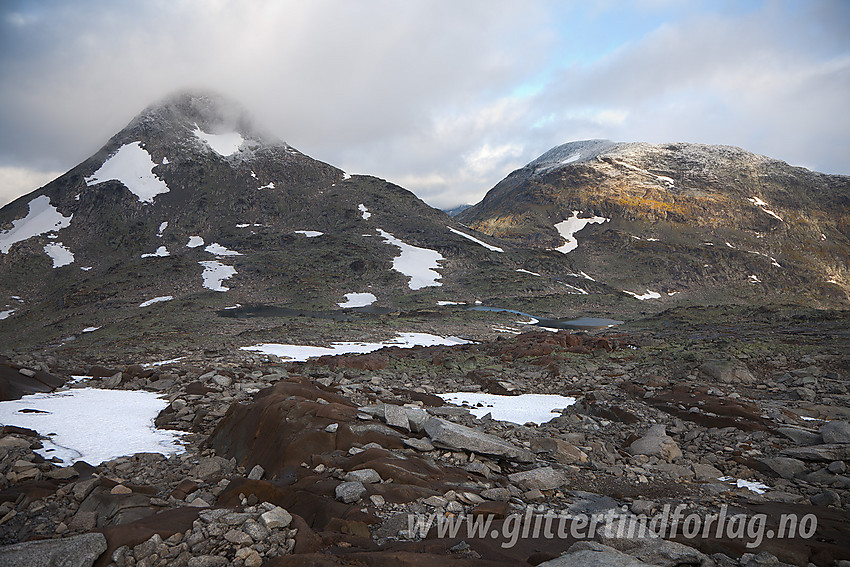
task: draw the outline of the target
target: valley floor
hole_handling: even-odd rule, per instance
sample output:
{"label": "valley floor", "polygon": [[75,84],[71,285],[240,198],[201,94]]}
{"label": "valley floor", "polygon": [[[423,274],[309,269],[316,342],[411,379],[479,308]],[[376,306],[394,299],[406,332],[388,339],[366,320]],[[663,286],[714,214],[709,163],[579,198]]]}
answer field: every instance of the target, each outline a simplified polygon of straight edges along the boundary
{"label": "valley floor", "polygon": [[[47,435],[6,424],[0,441],[0,564],[12,564],[19,557],[80,557],[78,565],[268,565],[705,565],[850,565],[850,313],[779,308],[712,307],[674,310],[608,330],[584,333],[554,332],[515,326],[506,314],[492,314],[494,325],[516,331],[498,334],[486,325],[464,336],[462,322],[432,318],[416,330],[443,336],[460,335],[475,342],[383,350],[291,362],[272,355],[226,347],[156,351],[172,361],[150,367],[151,357],[130,359],[127,352],[55,351],[15,356],[3,364],[7,372],[42,370],[61,377],[91,376],[67,387],[153,391],[165,396],[167,407],[155,418],[157,428],[182,431],[183,451],[175,454],[139,453],[92,464],[61,466],[38,453]],[[461,391],[502,395],[557,394],[577,399],[543,424],[504,422],[445,403],[438,394]],[[299,342],[315,344],[328,322],[318,322]],[[638,537],[641,525],[659,531],[662,537]]]}

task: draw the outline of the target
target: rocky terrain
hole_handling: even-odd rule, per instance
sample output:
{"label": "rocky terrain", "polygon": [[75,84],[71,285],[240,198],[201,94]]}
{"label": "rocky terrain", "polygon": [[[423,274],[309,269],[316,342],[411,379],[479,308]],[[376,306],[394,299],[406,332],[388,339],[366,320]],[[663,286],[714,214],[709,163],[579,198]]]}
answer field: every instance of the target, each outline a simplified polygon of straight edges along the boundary
{"label": "rocky terrain", "polygon": [[619,143],[603,140],[564,143],[511,174],[490,190],[481,202],[457,215],[456,220],[521,248],[554,249],[565,243],[555,225],[567,219],[597,219],[582,229],[579,246],[568,253],[577,268],[612,286],[642,294],[648,288],[662,295],[677,294],[677,300],[711,304],[725,302],[731,297],[757,302],[764,295],[809,305],[846,306],[850,291],[846,259],[850,253],[850,177],[821,174],[734,147],[681,143],[673,144]]}
{"label": "rocky terrain", "polygon": [[[422,565],[671,566],[850,566],[850,317],[847,312],[850,223],[847,177],[817,174],[735,148],[681,144],[656,145],[585,141],[557,147],[496,185],[482,202],[451,217],[385,180],[346,173],[262,132],[238,106],[209,93],[182,93],[147,108],[91,158],[42,188],[0,209],[0,412],[9,417],[0,432],[0,565],[145,566]],[[141,396],[159,407],[139,429],[126,408],[101,400],[67,415],[40,404],[89,392]],[[442,395],[492,394],[501,403],[531,405],[525,394],[562,396],[544,419],[507,419],[488,403],[452,405]],[[119,440],[108,458],[58,441],[64,432],[83,428],[84,440]],[[140,430],[172,436],[142,452],[132,449]],[[37,431],[23,426],[23,418],[62,418]],[[96,420],[102,413],[120,417],[119,426]]]}
{"label": "rocky terrain", "polygon": [[[0,565],[34,554],[79,554],[79,565],[433,565],[447,562],[460,565],[843,565],[850,560],[850,479],[845,472],[850,455],[850,337],[845,313],[709,312],[682,310],[613,331],[578,333],[537,331],[466,345],[384,349],[370,354],[334,356],[296,363],[257,353],[190,353],[181,361],[154,367],[78,367],[79,361],[21,356],[5,365],[23,375],[48,371],[52,376],[92,375],[70,388],[145,389],[163,393],[170,403],[155,421],[158,427],[185,431],[185,452],[176,455],[138,454],[100,463],[60,467],[32,452],[42,444],[37,433],[10,426],[3,429],[0,503]],[[773,530],[782,514],[815,515],[818,527],[813,537],[767,538],[751,548],[747,535],[647,540],[616,536],[616,518],[608,517],[593,538],[548,537],[544,531],[509,542],[511,515],[519,526],[550,514],[661,513],[667,504],[704,517],[725,509],[753,518],[762,513]],[[533,393],[573,395],[578,400],[547,423],[524,425],[471,416],[469,409],[445,404],[436,394],[461,390],[504,394]],[[461,532],[450,537],[410,532],[409,517],[491,518],[499,538]],[[734,323],[744,314],[752,324],[746,329]],[[763,488],[754,493],[738,478]]]}

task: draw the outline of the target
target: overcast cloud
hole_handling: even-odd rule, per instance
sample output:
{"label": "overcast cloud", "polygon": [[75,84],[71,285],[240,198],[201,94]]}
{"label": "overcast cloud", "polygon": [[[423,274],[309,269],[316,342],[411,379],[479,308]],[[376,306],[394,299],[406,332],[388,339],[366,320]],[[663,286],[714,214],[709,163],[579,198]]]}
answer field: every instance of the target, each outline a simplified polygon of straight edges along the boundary
{"label": "overcast cloud", "polygon": [[352,172],[378,175],[406,187],[434,206],[446,207],[477,200],[505,175],[557,144],[588,138],[658,142],[685,141],[734,145],[823,172],[850,174],[850,4],[844,1],[692,2],[645,0],[630,2],[580,2],[331,0],[247,2],[192,0],[131,2],[102,0],[75,2],[0,2],[0,205],[26,193],[92,154],[145,107],[177,89],[201,87],[219,91],[243,103],[265,128],[307,154]]}

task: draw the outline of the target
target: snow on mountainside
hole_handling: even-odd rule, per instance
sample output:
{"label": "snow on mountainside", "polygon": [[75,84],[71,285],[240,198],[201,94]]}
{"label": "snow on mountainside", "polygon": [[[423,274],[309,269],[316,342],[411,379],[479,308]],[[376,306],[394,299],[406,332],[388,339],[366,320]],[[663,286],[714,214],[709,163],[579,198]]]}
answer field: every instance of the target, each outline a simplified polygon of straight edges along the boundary
{"label": "snow on mountainside", "polygon": [[602,139],[561,144],[514,172],[490,190],[481,202],[461,213],[456,219],[478,230],[527,249],[558,250],[568,254],[583,271],[640,299],[661,299],[661,294],[632,293],[629,289],[660,289],[669,297],[684,295],[710,302],[769,296],[781,297],[785,301],[846,306],[850,292],[850,276],[845,258],[850,257],[850,177],[816,173],[734,147],[691,144],[616,143]]}

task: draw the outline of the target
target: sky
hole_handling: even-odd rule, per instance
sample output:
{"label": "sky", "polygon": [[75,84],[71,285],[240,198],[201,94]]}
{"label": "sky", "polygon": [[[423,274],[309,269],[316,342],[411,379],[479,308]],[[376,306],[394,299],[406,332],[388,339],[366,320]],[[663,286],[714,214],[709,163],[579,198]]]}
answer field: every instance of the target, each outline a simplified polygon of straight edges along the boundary
{"label": "sky", "polygon": [[850,1],[737,0],[706,2],[695,0],[509,0],[314,0],[306,1],[150,0],[143,2],[120,0],[0,0],[0,206],[33,190],[91,156],[145,107],[172,93],[189,88],[211,89],[241,102],[264,128],[304,153],[348,171],[379,176],[411,190],[428,203],[443,208],[476,201],[505,176],[556,145],[593,138],[659,143],[688,142],[732,145],[825,173],[850,174]]}

